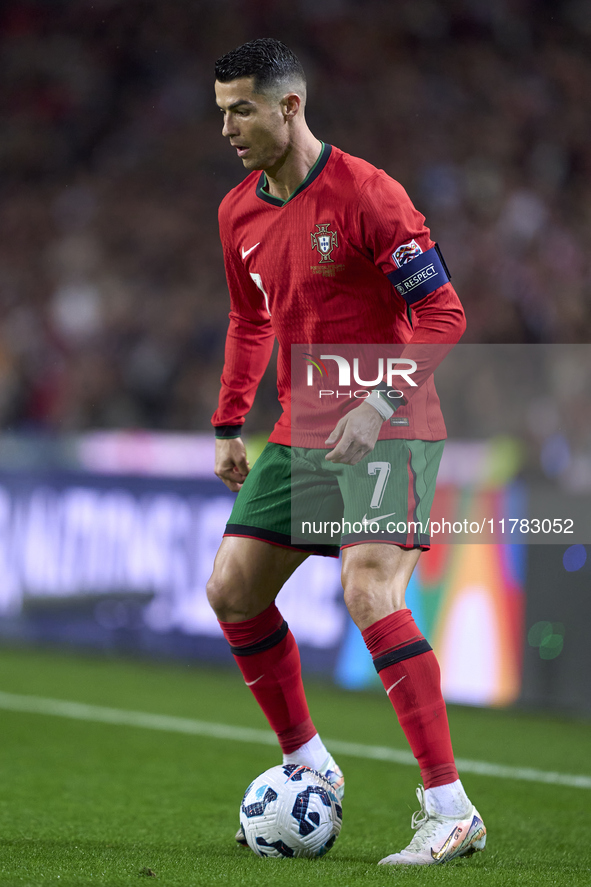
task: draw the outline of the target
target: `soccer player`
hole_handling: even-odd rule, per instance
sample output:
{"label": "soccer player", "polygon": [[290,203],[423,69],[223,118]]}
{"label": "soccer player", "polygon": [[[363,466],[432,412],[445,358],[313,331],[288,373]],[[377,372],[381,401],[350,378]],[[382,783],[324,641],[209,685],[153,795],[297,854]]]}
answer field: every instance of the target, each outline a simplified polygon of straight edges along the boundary
{"label": "soccer player", "polygon": [[[401,186],[382,171],[315,138],[305,122],[306,78],[298,58],[280,41],[265,38],[248,42],[216,62],[215,98],[223,116],[223,133],[249,173],[221,202],[219,220],[231,306],[219,405],[212,420],[216,430],[216,474],[238,495],[208,583],[208,596],[245,681],[277,735],[285,763],[304,764],[324,773],[342,798],[344,777],[314,727],[303,690],[298,647],[274,601],[283,585],[310,553],[335,555],[333,547],[294,541],[290,520],[292,451],[309,472],[309,489],[321,485],[341,497],[345,516],[367,509],[377,484],[370,465],[383,465],[380,518],[396,513],[428,516],[445,430],[431,377],[395,410],[386,381],[380,382],[365,400],[350,400],[325,442],[291,421],[290,350],[293,344],[347,343],[368,346],[399,343],[408,347],[456,343],[465,329],[464,313],[424,221]],[[486,832],[481,818],[466,794],[456,771],[437,659],[405,606],[405,589],[429,535],[414,530],[404,534],[351,533],[342,538],[342,581],[346,605],[362,635],[420,768],[423,785],[416,790],[422,810],[413,816],[414,836],[406,848],[383,859],[382,864],[435,864],[485,848]],[[251,472],[240,432],[277,338],[278,342],[278,391],[283,413]],[[340,96],[343,115],[347,113],[346,96]]]}

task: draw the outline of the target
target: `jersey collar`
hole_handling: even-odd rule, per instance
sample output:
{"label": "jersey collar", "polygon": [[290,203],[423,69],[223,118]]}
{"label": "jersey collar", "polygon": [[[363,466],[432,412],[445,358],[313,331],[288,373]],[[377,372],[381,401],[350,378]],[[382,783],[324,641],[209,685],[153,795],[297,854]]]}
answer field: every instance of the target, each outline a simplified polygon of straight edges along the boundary
{"label": "jersey collar", "polygon": [[322,149],[317,160],[304,179],[286,201],[270,194],[267,189],[267,178],[265,172],[261,172],[256,189],[257,196],[269,204],[278,207],[283,207],[309,186],[320,174],[326,165],[330,156],[332,150],[332,146],[328,144],[322,143]]}

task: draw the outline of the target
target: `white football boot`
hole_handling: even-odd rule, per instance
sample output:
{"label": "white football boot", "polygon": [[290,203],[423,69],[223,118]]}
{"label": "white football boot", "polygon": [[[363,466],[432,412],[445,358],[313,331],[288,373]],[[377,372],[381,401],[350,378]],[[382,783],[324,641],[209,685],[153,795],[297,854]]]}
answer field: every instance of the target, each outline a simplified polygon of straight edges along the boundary
{"label": "white football boot", "polygon": [[330,754],[318,772],[328,781],[333,788],[339,800],[342,802],[345,791],[345,783],[344,776],[340,768],[336,763],[333,756]]}
{"label": "white football boot", "polygon": [[473,805],[461,816],[447,816],[429,809],[423,786],[418,786],[417,795],[421,809],[413,814],[411,824],[416,833],[408,846],[400,852],[388,856],[380,861],[379,865],[425,865],[440,864],[459,857],[466,857],[484,849],[486,842],[486,829],[479,813]]}
{"label": "white football boot", "polygon": [[[345,782],[343,774],[340,768],[336,763],[332,755],[329,755],[321,769],[317,771],[330,783],[333,788],[335,793],[341,802],[344,796],[345,786]],[[241,824],[235,836],[236,842],[246,848],[249,847]]]}

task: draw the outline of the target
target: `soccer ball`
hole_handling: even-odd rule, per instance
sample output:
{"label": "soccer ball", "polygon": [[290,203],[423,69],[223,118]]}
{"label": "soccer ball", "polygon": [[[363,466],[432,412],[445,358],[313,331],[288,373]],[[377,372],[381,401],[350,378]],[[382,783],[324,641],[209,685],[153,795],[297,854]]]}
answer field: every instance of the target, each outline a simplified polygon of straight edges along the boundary
{"label": "soccer ball", "polygon": [[240,819],[249,847],[261,857],[319,857],[330,851],[340,831],[342,820],[342,806],[330,783],[318,772],[307,767],[293,764],[274,766],[263,773],[250,784],[245,793],[240,808]]}

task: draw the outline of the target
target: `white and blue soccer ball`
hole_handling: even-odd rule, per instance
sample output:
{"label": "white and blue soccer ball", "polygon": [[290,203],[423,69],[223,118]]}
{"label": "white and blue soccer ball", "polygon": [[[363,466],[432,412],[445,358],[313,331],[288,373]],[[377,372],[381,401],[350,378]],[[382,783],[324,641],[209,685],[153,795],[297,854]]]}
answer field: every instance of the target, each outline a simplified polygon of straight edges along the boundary
{"label": "white and blue soccer ball", "polygon": [[254,780],[246,790],[240,808],[240,820],[249,846],[258,856],[284,858],[289,857],[310,858],[322,856],[330,850],[339,834],[342,822],[342,808],[341,803],[329,782],[320,773],[307,767],[293,764],[274,766]]}

